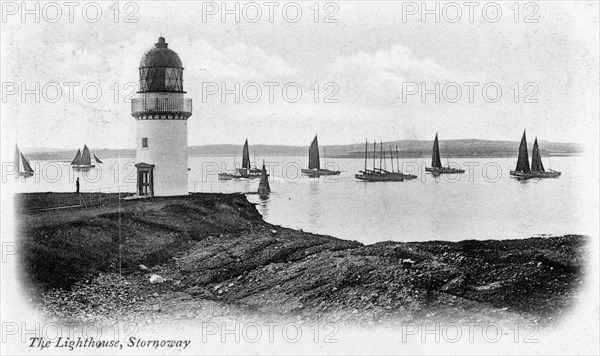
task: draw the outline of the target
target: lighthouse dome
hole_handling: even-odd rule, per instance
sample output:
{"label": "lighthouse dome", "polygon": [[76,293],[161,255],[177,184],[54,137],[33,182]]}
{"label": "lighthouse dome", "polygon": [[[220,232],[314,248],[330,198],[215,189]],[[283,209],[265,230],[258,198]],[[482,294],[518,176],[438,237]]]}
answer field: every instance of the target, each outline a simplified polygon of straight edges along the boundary
{"label": "lighthouse dome", "polygon": [[178,54],[174,51],[168,48],[167,44],[164,37],[160,36],[154,48],[147,51],[142,57],[139,68],[140,74],[140,92],[183,92],[183,67],[182,62]]}
{"label": "lighthouse dome", "polygon": [[159,37],[158,41],[153,48],[144,53],[140,62],[140,68],[149,67],[155,67],[153,68],[162,67],[179,68],[183,68],[181,59],[177,53],[173,50],[169,49],[164,37]]}

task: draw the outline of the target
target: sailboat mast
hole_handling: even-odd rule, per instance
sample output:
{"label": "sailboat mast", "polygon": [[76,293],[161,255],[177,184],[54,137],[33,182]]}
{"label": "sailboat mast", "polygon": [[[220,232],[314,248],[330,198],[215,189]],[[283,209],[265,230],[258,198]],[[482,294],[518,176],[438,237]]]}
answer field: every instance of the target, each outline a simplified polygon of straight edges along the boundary
{"label": "sailboat mast", "polygon": [[394,172],[393,156],[392,148],[391,145],[389,146],[390,152],[391,167],[391,171]]}
{"label": "sailboat mast", "polygon": [[400,173],[399,157],[398,151],[398,147],[396,144],[396,155],[397,165],[398,173]]}
{"label": "sailboat mast", "polygon": [[374,140],[374,145],[373,162],[373,171],[375,171],[376,167],[376,143]]}
{"label": "sailboat mast", "polygon": [[382,163],[383,151],[383,145],[381,140],[380,145],[380,164],[379,168],[381,171],[382,167]]}
{"label": "sailboat mast", "polygon": [[15,145],[15,152],[14,163],[16,167],[17,172],[21,172],[21,163],[20,152],[18,148],[18,145]]}
{"label": "sailboat mast", "polygon": [[367,169],[367,157],[368,153],[367,155],[368,147],[368,141],[366,138],[365,147],[365,159],[364,170],[366,173]]}

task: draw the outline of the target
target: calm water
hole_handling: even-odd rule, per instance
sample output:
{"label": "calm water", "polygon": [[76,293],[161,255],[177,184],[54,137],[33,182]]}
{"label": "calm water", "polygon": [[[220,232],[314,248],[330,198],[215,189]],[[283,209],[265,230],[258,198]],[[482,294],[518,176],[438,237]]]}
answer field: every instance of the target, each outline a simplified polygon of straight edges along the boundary
{"label": "calm water", "polygon": [[[424,174],[424,168],[430,159],[401,160],[404,172],[414,172],[419,176],[416,180],[401,182],[359,182],[354,179],[354,174],[364,167],[364,159],[327,159],[328,168],[341,169],[341,175],[314,179],[300,176],[300,168],[307,164],[307,157],[265,157],[271,180],[272,195],[266,200],[262,200],[256,195],[247,195],[266,220],[275,224],[367,243],[389,240],[404,241],[519,238],[545,234],[588,233],[577,214],[582,192],[582,182],[577,180],[579,167],[583,167],[582,157],[555,157],[543,160],[546,166],[563,172],[559,179],[518,181],[509,177],[509,170],[514,167],[516,159],[509,158],[471,159],[455,159],[450,162],[466,170],[466,174],[435,177]],[[134,158],[120,159],[105,159],[103,164],[86,173],[72,171],[66,162],[32,161],[36,175],[18,184],[18,192],[73,191],[75,177],[80,177],[82,191],[133,191],[135,184]],[[233,170],[234,157],[190,157],[190,191],[227,193],[256,191],[259,180],[218,182],[217,173],[222,170]]]}

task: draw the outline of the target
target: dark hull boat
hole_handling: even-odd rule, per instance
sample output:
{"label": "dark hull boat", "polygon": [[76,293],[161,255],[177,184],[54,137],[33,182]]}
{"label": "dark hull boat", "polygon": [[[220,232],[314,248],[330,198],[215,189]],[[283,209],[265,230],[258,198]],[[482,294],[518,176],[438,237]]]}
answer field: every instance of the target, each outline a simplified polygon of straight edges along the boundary
{"label": "dark hull boat", "polygon": [[[396,146],[396,156],[397,166],[397,170],[396,174],[400,175],[404,180],[410,180],[415,179],[418,177],[415,175],[409,174],[405,174],[401,172],[400,168],[399,155],[398,150],[398,146]],[[392,157],[391,147],[390,150],[390,156]],[[393,163],[393,157],[392,159],[392,165]]]}
{"label": "dark hull boat", "polygon": [[243,178],[242,175],[237,172],[229,173],[225,172],[223,173],[219,173],[218,175],[218,179],[221,180],[227,180],[238,179]]}
{"label": "dark hull boat", "polygon": [[436,132],[433,148],[432,159],[432,167],[425,167],[425,171],[434,174],[432,175],[449,174],[461,174],[465,172],[463,169],[453,168],[448,165],[447,167],[442,167],[439,149],[438,136]]}
{"label": "dark hull boat", "polygon": [[256,167],[251,167],[249,153],[248,140],[246,139],[243,149],[242,163],[242,167],[236,170],[242,178],[246,178],[250,179],[259,178],[261,175],[262,170]]}
{"label": "dark hull boat", "polygon": [[405,181],[401,174],[386,172],[361,171],[357,174],[355,174],[355,179],[362,180],[360,181],[378,182],[391,181],[396,182],[400,182]]}
{"label": "dark hull boat", "polygon": [[[249,152],[248,140],[246,139],[243,149],[242,158],[242,167],[237,169],[232,172],[223,172],[218,174],[219,181],[220,180],[245,179],[255,179],[260,177],[262,170],[255,167],[251,167]],[[235,167],[235,160],[234,165]]]}
{"label": "dark hull boat", "polygon": [[[80,150],[78,150],[76,155],[71,164],[72,168],[76,170],[87,170],[96,166],[92,164],[91,158],[92,156],[88,147],[84,144],[83,152]],[[102,163],[97,156],[93,155],[94,159],[95,159],[96,163]]]}
{"label": "dark hull boat", "polygon": [[264,162],[264,159],[263,161],[259,185],[257,193],[258,193],[260,198],[263,199],[267,199],[271,191],[270,186],[268,180],[269,175],[267,174]]}
{"label": "dark hull boat", "polygon": [[317,135],[313,140],[309,149],[309,160],[308,169],[301,169],[302,174],[311,177],[327,176],[334,175],[339,175],[341,171],[334,171],[326,169],[320,168],[320,158],[319,151]]}
{"label": "dark hull boat", "polygon": [[520,145],[518,159],[516,169],[510,172],[510,175],[523,180],[535,178],[556,178],[560,176],[561,172],[545,169],[541,160],[537,138],[535,139],[532,154],[532,163],[530,168],[529,162],[526,138],[526,133],[524,131]]}
{"label": "dark hull boat", "polygon": [[33,176],[34,172],[29,162],[26,158],[18,148],[16,145],[15,150],[15,156],[14,160],[15,166],[17,170],[16,177],[23,177],[25,178]]}
{"label": "dark hull boat", "polygon": [[367,170],[368,142],[366,142],[365,147],[365,165],[364,169],[357,174],[355,174],[355,179],[362,181],[371,182],[401,182],[409,177],[411,177],[407,179],[413,179],[417,176],[410,175],[406,175],[400,172],[399,171],[399,164],[398,167],[398,171],[394,172],[393,163],[393,158],[390,146],[390,156],[392,167],[392,171],[388,171],[385,169],[381,168],[382,164],[385,160],[383,148],[383,144],[381,142],[380,155],[380,167],[378,168],[375,167],[375,159],[376,143],[374,143],[373,162],[373,170]]}

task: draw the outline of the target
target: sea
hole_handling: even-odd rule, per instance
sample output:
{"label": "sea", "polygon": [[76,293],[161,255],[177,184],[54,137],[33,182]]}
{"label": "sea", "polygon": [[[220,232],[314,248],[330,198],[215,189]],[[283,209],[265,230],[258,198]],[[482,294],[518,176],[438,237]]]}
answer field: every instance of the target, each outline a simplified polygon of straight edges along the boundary
{"label": "sea", "polygon": [[[258,165],[264,163],[269,175],[271,193],[267,199],[254,194],[246,194],[267,222],[282,226],[369,244],[388,240],[405,242],[435,240],[457,241],[468,239],[516,239],[538,236],[591,233],[585,229],[589,225],[581,215],[580,202],[585,199],[584,178],[580,168],[585,166],[583,157],[544,157],[545,167],[563,172],[559,178],[519,181],[509,176],[509,171],[516,166],[516,158],[471,158],[443,160],[443,164],[464,168],[465,174],[434,176],[425,172],[425,167],[430,165],[430,158],[403,159],[385,162],[385,168],[397,170],[399,165],[403,172],[417,175],[417,179],[401,182],[361,182],[353,176],[365,167],[365,159],[334,158],[322,160],[322,165],[329,169],[341,171],[340,175],[311,178],[301,175],[301,169],[308,165],[308,157],[277,156],[273,157],[258,157]],[[36,175],[16,182],[17,192],[74,192],[76,177],[80,178],[81,192],[135,192],[135,158],[103,158],[103,163],[86,172],[72,170],[68,161],[30,161]],[[257,191],[258,179],[218,181],[218,173],[232,170],[241,163],[239,157],[210,157],[189,157],[189,190],[193,192],[234,193],[251,193]],[[370,158],[366,163],[369,170],[374,164]],[[378,157],[375,164],[380,165]]]}

